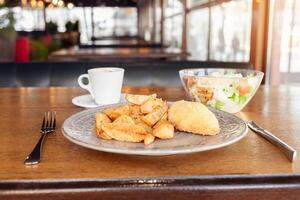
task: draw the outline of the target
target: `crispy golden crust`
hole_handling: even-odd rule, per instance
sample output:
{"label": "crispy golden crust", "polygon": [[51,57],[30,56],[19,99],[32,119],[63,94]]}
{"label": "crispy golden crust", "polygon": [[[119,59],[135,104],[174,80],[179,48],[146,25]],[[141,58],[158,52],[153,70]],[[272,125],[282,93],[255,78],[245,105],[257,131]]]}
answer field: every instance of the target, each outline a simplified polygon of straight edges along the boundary
{"label": "crispy golden crust", "polygon": [[139,95],[127,94],[125,97],[126,100],[131,103],[137,105],[141,105],[143,104],[151,98],[156,98],[156,94],[148,95]]}
{"label": "crispy golden crust", "polygon": [[101,138],[102,139],[109,140],[113,139],[103,131],[101,132],[96,132],[97,136]]}
{"label": "crispy golden crust", "polygon": [[95,118],[96,134],[97,136],[103,139],[109,140],[112,139],[112,138],[103,132],[102,127],[101,129],[102,124],[106,123],[110,123],[111,121],[107,115],[103,113],[97,113],[95,114]]}
{"label": "crispy golden crust", "polygon": [[134,124],[134,120],[129,116],[127,115],[122,115],[120,116],[116,119],[115,120],[113,123],[123,123]]}
{"label": "crispy golden crust", "polygon": [[161,120],[168,120],[168,111],[166,112],[165,113],[162,117]]}
{"label": "crispy golden crust", "polygon": [[163,106],[156,107],[153,111],[154,112],[152,112],[141,117],[141,120],[145,122],[148,125],[152,127],[154,125],[162,118],[167,111],[168,109],[167,103],[165,101],[163,105]]}
{"label": "crispy golden crust", "polygon": [[161,99],[155,98],[150,98],[150,99],[141,105],[140,108],[141,113],[146,114],[153,112],[155,108],[159,107],[163,107],[165,102]]}
{"label": "crispy golden crust", "polygon": [[144,143],[146,145],[148,145],[154,142],[155,138],[152,134],[148,134],[145,136]]}
{"label": "crispy golden crust", "polygon": [[136,124],[141,126],[146,130],[148,134],[152,134],[153,129],[152,128],[152,127],[146,124],[146,123],[139,119],[140,120],[136,120],[135,123]]}
{"label": "crispy golden crust", "polygon": [[166,120],[162,120],[158,122],[154,127],[153,131],[153,135],[161,139],[169,139],[174,137],[174,127],[171,123]]}
{"label": "crispy golden crust", "polygon": [[144,140],[147,133],[147,132],[142,126],[134,124],[122,123],[105,123],[107,124],[103,124],[102,127],[103,131],[112,138],[117,140],[119,141],[136,142],[140,142]]}
{"label": "crispy golden crust", "polygon": [[130,115],[130,109],[129,105],[123,105],[125,106],[121,106],[116,108],[110,108],[106,109],[103,111],[111,120],[115,120],[117,118],[122,115]]}
{"label": "crispy golden crust", "polygon": [[178,102],[173,103],[170,108],[168,114],[168,120],[174,125],[176,129],[202,135],[214,135],[218,134],[220,130],[218,121],[214,114],[207,108],[199,102],[176,101]]}
{"label": "crispy golden crust", "polygon": [[130,107],[130,116],[133,117],[131,118],[135,120],[140,118],[142,115],[141,111],[140,110],[140,106],[136,105],[132,105],[128,106]]}

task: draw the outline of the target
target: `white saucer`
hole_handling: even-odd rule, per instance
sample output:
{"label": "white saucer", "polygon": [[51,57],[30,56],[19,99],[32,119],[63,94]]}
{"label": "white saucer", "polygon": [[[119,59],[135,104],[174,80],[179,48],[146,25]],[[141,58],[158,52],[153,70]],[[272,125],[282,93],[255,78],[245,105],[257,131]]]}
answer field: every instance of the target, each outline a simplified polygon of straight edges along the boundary
{"label": "white saucer", "polygon": [[[95,102],[90,94],[85,95],[79,96],[73,98],[72,101],[73,104],[80,107],[87,108],[95,108],[100,106],[104,106],[103,105],[97,104]],[[116,103],[120,103],[125,102],[125,95],[126,94],[122,93],[120,99],[120,101]]]}

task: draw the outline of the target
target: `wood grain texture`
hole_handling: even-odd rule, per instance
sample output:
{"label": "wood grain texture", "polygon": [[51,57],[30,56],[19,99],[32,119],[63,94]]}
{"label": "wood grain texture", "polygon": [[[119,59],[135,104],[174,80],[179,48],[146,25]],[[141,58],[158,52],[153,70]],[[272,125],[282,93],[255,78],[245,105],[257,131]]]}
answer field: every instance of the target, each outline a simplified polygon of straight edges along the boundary
{"label": "wood grain texture", "polygon": [[[102,179],[146,177],[177,176],[219,175],[228,174],[291,174],[300,172],[300,163],[299,159],[292,165],[281,152],[274,146],[255,134],[251,132],[242,140],[232,145],[216,150],[206,152],[184,155],[177,155],[156,157],[132,156],[113,154],[95,151],[78,146],[65,139],[61,132],[61,125],[66,118],[75,113],[84,110],[71,104],[71,99],[86,92],[77,88],[2,88],[0,92],[0,160],[0,180],[35,179],[97,178]],[[300,152],[300,128],[299,124],[300,110],[300,88],[295,86],[282,86],[278,87],[261,87],[253,99],[245,109],[237,115],[246,120],[253,120],[295,148]],[[44,112],[49,110],[57,112],[58,125],[56,133],[46,138],[41,164],[34,166],[25,166],[23,162],[25,157],[33,148],[39,137],[39,130]],[[129,93],[148,94],[156,92],[160,97],[172,101],[186,98],[184,91],[180,88],[124,87],[123,91]]]}

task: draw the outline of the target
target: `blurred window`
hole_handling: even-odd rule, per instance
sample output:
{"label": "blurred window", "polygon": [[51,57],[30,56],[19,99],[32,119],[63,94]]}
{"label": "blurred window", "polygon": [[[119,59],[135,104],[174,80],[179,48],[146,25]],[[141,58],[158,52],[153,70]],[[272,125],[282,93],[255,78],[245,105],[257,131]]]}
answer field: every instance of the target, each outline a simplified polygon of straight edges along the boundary
{"label": "blurred window", "polygon": [[161,40],[160,36],[161,32],[161,13],[160,2],[159,0],[155,0],[154,3],[154,8],[155,16],[154,14],[155,20],[155,27],[154,25],[155,31],[155,42],[159,43]]}
{"label": "blurred window", "polygon": [[180,0],[166,0],[164,1],[165,3],[165,17],[167,17],[177,14],[182,13],[183,9],[182,1]]}
{"label": "blurred window", "polygon": [[10,22],[9,19],[7,19],[9,11],[9,9],[5,8],[0,8],[0,29],[1,29],[8,26],[9,22]]}
{"label": "blurred window", "polygon": [[212,0],[187,0],[187,6],[188,8],[192,7],[206,3],[208,3]]}
{"label": "blurred window", "polygon": [[13,10],[15,21],[15,29],[18,31],[26,31],[41,30],[45,30],[44,15],[43,9],[36,9],[24,7],[24,8],[19,7],[15,7],[11,10]]}
{"label": "blurred window", "polygon": [[[218,4],[214,3],[209,6],[208,1],[202,0],[195,1],[190,0],[188,2],[191,7],[188,17],[187,31],[188,39],[187,37],[188,52],[192,53],[189,59],[200,60],[234,62],[249,62],[250,56],[251,19],[252,15],[252,0],[240,0],[230,1]],[[200,7],[193,7],[194,4]],[[200,6],[202,2],[203,7]]]}
{"label": "blurred window", "polygon": [[270,44],[271,42],[269,53],[269,63],[268,70],[270,73],[269,81],[271,84],[292,83],[300,83],[300,11],[300,0],[286,0],[284,1],[275,1],[272,6],[273,10],[271,12],[270,19],[271,23],[270,36]]}
{"label": "blurred window", "polygon": [[[133,36],[137,35],[137,13],[136,8],[131,8],[93,7],[94,29],[94,37],[117,36]],[[81,36],[81,42],[86,43],[90,41],[93,35],[92,22],[92,7],[76,7],[72,9],[63,8],[47,9],[47,21],[52,21],[58,24],[58,28],[61,32],[65,31],[65,25],[68,20],[73,21],[79,20]]]}
{"label": "blurred window", "polygon": [[[133,36],[137,35],[137,12],[136,8],[128,8],[106,7],[94,7],[94,37],[115,36]],[[74,22],[78,20],[79,21],[81,36],[81,42],[84,43],[89,42],[92,36],[92,7],[75,7],[71,9],[65,8],[46,8],[45,13],[47,22],[55,22],[58,26],[58,31],[61,32],[67,31],[66,30],[65,26],[68,21]],[[35,9],[24,7],[15,7],[13,9],[16,21],[15,25],[16,31],[24,31],[45,30],[44,15],[43,9]]]}
{"label": "blurred window", "polygon": [[248,62],[250,58],[250,48],[251,26],[251,18],[252,0],[240,0],[238,1],[232,1],[215,6],[211,7],[211,16],[212,20],[210,37],[210,55],[209,59],[219,61],[227,61]]}
{"label": "blurred window", "polygon": [[181,48],[182,44],[182,15],[176,15],[176,16],[168,18],[166,18],[164,23],[165,27],[165,37],[164,35],[165,40],[164,43],[171,47],[177,48]]}
{"label": "blurred window", "polygon": [[94,21],[96,25],[95,34],[96,37],[109,36],[113,35],[118,36],[132,36],[137,34],[137,12],[135,8],[99,8],[99,7],[94,9]]}
{"label": "blurred window", "polygon": [[179,48],[181,48],[182,44],[183,18],[183,8],[182,1],[180,0],[168,0],[166,1],[165,2],[165,8],[164,29],[164,43],[170,47]]}
{"label": "blurred window", "polygon": [[209,8],[189,12],[188,16],[187,22],[188,20],[187,29],[187,39],[188,51],[191,55],[189,58],[193,60],[199,60],[204,61],[208,60],[208,52],[209,32]]}

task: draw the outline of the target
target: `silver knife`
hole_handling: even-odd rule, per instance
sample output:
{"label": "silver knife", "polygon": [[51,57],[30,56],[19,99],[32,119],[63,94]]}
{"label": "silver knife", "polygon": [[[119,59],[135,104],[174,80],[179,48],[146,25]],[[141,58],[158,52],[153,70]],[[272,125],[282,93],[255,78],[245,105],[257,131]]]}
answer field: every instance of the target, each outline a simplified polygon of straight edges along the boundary
{"label": "silver knife", "polygon": [[290,161],[290,162],[294,162],[296,159],[297,155],[297,151],[293,148],[278,138],[268,131],[257,125],[257,124],[252,121],[251,121],[247,123],[248,127],[254,132],[261,136],[276,146],[283,152]]}

